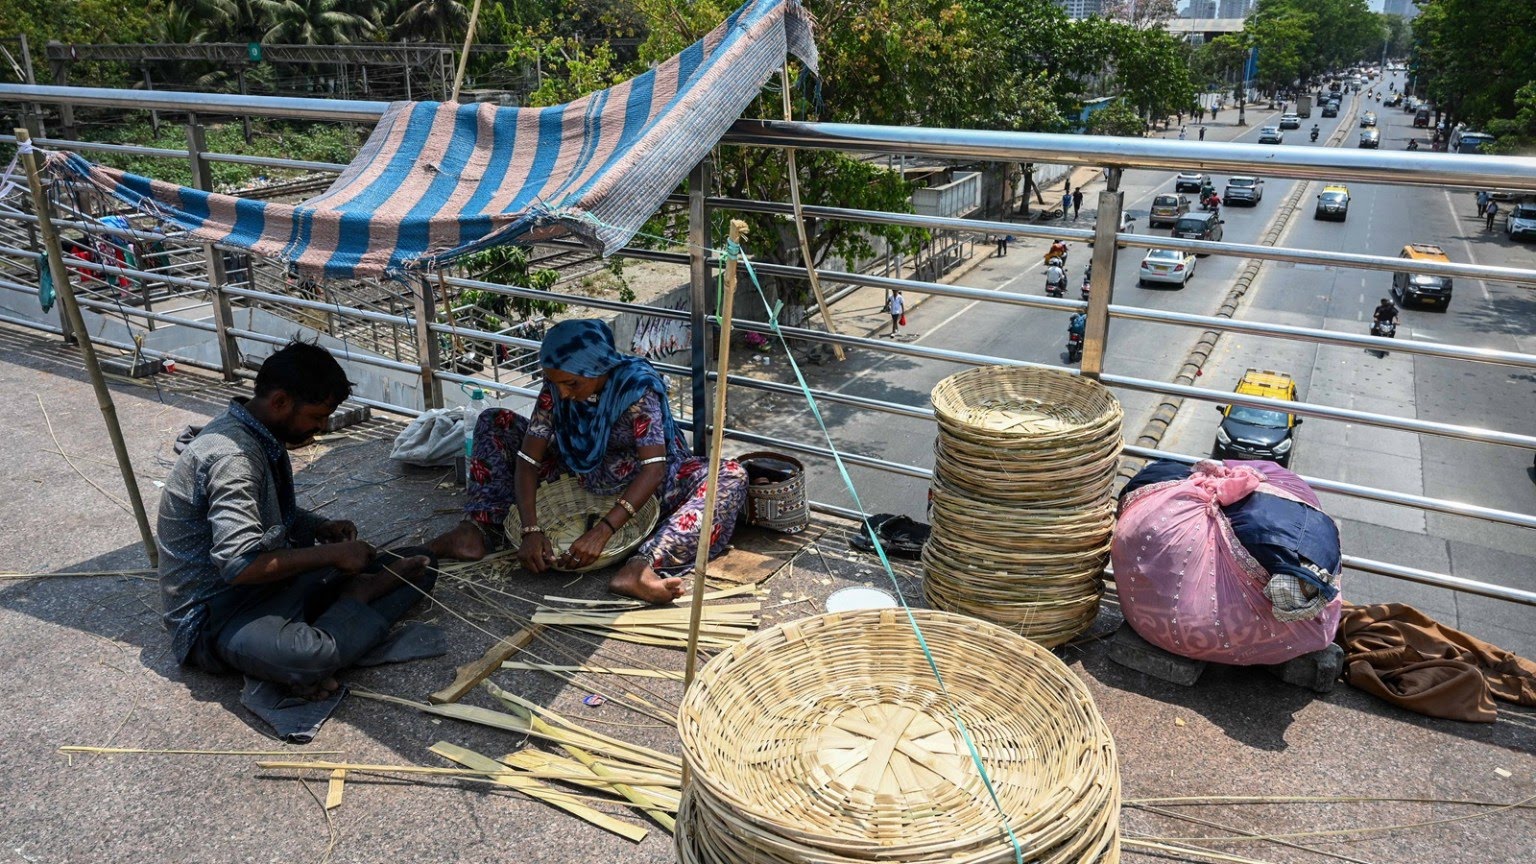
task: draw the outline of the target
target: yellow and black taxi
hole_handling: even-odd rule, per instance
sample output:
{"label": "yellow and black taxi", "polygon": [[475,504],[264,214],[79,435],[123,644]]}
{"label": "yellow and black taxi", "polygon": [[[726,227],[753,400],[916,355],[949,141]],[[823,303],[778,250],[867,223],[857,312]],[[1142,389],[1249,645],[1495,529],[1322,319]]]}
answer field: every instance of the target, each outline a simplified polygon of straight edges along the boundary
{"label": "yellow and black taxi", "polygon": [[[1405,307],[1415,304],[1438,307],[1442,312],[1447,308],[1452,296],[1453,285],[1451,277],[1439,275],[1397,272],[1393,274],[1392,292]],[[1450,259],[1438,245],[1416,243],[1404,246],[1399,257],[1414,262],[1450,263]]]}
{"label": "yellow and black taxi", "polygon": [[[1223,419],[1216,433],[1212,459],[1268,460],[1287,467],[1294,453],[1295,431],[1303,419],[1292,414],[1271,409],[1234,405],[1216,406]],[[1234,388],[1235,393],[1295,402],[1298,390],[1291,375],[1274,371],[1249,368]]]}
{"label": "yellow and black taxi", "polygon": [[1314,212],[1314,219],[1325,220],[1346,221],[1350,200],[1349,188],[1341,184],[1330,184],[1325,186],[1318,196]]}

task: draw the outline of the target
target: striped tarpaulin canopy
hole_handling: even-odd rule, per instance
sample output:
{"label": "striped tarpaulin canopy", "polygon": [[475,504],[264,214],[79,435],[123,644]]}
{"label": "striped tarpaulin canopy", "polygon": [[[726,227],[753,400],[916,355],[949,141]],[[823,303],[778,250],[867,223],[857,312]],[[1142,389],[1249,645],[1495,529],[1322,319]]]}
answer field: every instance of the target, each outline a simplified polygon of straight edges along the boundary
{"label": "striped tarpaulin canopy", "polygon": [[718,27],[683,52],[638,77],[564,105],[543,108],[392,102],[358,155],[325,193],[295,206],[200,191],[96,165],[73,153],[51,154],[49,169],[82,178],[113,196],[195,236],[291,262],[304,274],[334,278],[374,275],[401,276],[489,246],[574,235],[606,256],[624,245],[693,167],[719,140],[791,52],[814,75],[817,59],[809,15],[797,0],[749,0]]}

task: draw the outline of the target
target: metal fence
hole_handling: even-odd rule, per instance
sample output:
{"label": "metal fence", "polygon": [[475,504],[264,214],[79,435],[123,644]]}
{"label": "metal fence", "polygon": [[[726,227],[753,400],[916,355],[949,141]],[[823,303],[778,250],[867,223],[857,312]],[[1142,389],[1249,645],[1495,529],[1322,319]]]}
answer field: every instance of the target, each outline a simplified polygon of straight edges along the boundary
{"label": "metal fence", "polygon": [[[1114,388],[1218,404],[1242,405],[1393,430],[1536,450],[1534,435],[1301,402],[1288,402],[1111,372],[1103,365],[1114,320],[1151,322],[1169,327],[1380,350],[1525,370],[1536,370],[1536,355],[1410,339],[1385,339],[1337,331],[1121,305],[1113,297],[1117,247],[1176,249],[1255,260],[1493,280],[1536,286],[1536,271],[1265,245],[1185,240],[1118,230],[1123,202],[1118,176],[1125,169],[1201,170],[1295,179],[1536,192],[1536,160],[1496,157],[1453,159],[1441,155],[1019,133],[738,120],[725,144],[920,156],[973,164],[986,161],[1061,163],[1105,168],[1110,188],[1099,196],[1096,228],[1084,229],[811,206],[803,209],[812,217],[976,235],[997,234],[1093,242],[1092,291],[1087,302],[863,273],[821,270],[821,281],[1062,312],[1086,310],[1088,325],[1080,372]],[[217,250],[137,223],[124,231],[105,228],[89,214],[55,204],[54,219],[62,227],[163,244],[165,262],[152,267],[70,261],[85,287],[82,307],[148,327],[172,324],[211,333],[219,348],[217,361],[157,352],[235,378],[243,375],[238,340],[276,345],[286,339],[238,324],[236,311],[260,308],[286,319],[325,323],[317,329],[345,335],[368,352],[346,352],[346,359],[419,378],[421,402],[359,401],[409,415],[442,404],[444,385],[463,384],[534,396],[536,384],[524,362],[509,377],[466,374],[451,356],[461,338],[521,358],[537,347],[536,334],[479,328],[474,319],[443,321],[448,292],[476,291],[689,322],[694,337],[688,366],[659,364],[663,372],[689,382],[692,410],[684,412],[699,444],[709,423],[707,332],[719,322],[709,314],[713,296],[709,227],[713,210],[791,214],[786,203],[709,197],[711,165],[695,166],[685,195],[672,200],[687,210],[686,252],[626,248],[621,256],[689,265],[692,286],[686,311],[451,277],[440,287],[425,281],[388,298],[362,296],[335,286],[298,286],[239,259],[239,250]],[[344,166],[206,152],[200,117],[223,115],[366,122],[378,118],[386,103],[12,85],[0,85],[0,102],[12,103],[25,120],[32,104],[54,103],[124,110],[155,110],[187,114],[188,148],[180,151],[35,138],[41,147],[120,152],[190,161],[195,186],[209,188],[207,164],[217,161],[336,172]],[[1536,530],[1536,515],[1316,477],[1305,478],[1316,490],[1423,511]],[[15,200],[0,203],[0,290],[36,295],[39,249],[35,236],[36,217]],[[783,332],[794,339],[976,367],[1020,360],[788,326]],[[1407,564],[1346,556],[1345,564],[1355,570],[1536,606],[1536,592],[1421,570]],[[933,409],[816,389],[818,401],[930,421]],[[824,448],[738,429],[726,429],[729,438],[825,459],[831,454]],[[930,478],[931,470],[870,455],[843,455],[850,464],[916,478]],[[730,375],[728,387],[798,395],[796,386]],[[142,302],[101,296],[116,277],[142,288]],[[791,280],[807,278],[802,268],[758,264],[758,273]],[[1197,457],[1131,445],[1128,457],[1193,460]],[[8,322],[64,334],[64,327],[2,314]],[[767,324],[737,320],[739,330],[770,333]],[[107,338],[107,344],[134,351],[135,343]]]}

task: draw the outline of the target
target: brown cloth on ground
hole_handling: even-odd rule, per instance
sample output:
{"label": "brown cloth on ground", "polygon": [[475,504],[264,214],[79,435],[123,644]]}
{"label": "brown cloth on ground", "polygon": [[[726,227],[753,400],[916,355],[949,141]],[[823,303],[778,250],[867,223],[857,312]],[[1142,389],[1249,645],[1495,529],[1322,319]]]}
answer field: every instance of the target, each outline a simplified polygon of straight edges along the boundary
{"label": "brown cloth on ground", "polygon": [[1536,707],[1536,663],[1453,629],[1445,627],[1414,608],[1403,604],[1344,605],[1337,641],[1346,650],[1345,677],[1350,684],[1407,709],[1430,716],[1472,722],[1495,722],[1497,714],[1494,699]]}

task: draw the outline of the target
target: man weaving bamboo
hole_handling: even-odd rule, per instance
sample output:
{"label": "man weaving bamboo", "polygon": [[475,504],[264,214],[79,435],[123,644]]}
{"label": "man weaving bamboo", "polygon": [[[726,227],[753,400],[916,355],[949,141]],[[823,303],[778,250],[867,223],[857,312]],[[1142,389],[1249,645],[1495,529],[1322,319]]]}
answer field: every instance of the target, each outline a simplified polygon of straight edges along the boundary
{"label": "man weaving bamboo", "polygon": [[352,521],[328,521],[297,506],[291,465],[286,449],[308,444],[352,388],[339,364],[320,346],[295,341],[270,356],[258,371],[253,399],[236,399],[189,443],[167,479],[158,512],[159,570],[165,621],[178,661],[217,673],[233,670],[290,687],[296,694],[320,699],[338,688],[335,675],[383,640],[390,629],[433,585],[436,562],[425,548],[382,553],[358,538]]}

